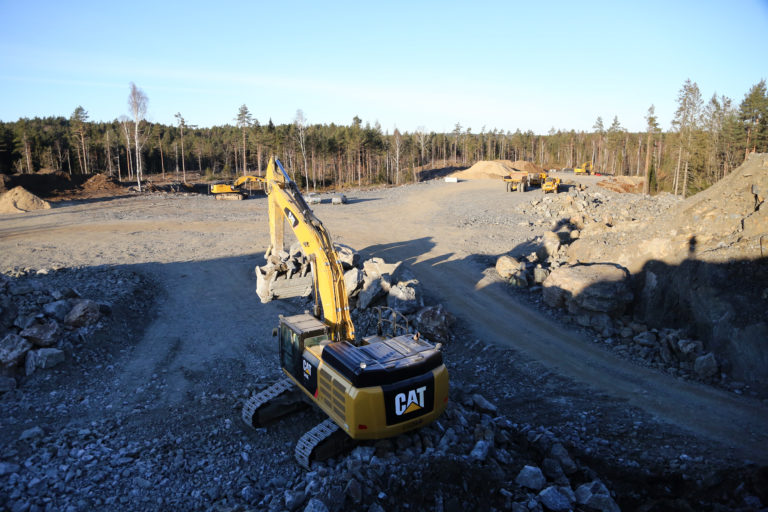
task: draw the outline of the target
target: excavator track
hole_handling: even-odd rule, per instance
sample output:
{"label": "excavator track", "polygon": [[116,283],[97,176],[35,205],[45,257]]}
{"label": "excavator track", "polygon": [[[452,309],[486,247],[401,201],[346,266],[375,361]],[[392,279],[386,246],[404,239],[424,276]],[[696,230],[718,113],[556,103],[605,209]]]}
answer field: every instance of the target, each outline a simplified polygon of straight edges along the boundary
{"label": "excavator track", "polygon": [[320,423],[304,434],[297,443],[295,449],[295,457],[300,466],[308,470],[310,469],[310,465],[313,460],[323,461],[347,450],[354,446],[357,443],[347,435],[333,420],[329,418]]}
{"label": "excavator track", "polygon": [[247,426],[253,428],[262,427],[282,417],[307,406],[302,397],[302,393],[297,389],[293,381],[288,378],[284,378],[248,399],[242,408],[242,419]]}

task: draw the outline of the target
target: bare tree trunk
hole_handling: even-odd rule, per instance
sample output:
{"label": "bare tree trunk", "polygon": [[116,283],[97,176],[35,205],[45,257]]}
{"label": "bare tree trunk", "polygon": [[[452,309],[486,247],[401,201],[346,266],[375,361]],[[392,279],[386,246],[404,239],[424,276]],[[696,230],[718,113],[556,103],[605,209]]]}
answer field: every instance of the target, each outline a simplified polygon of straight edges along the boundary
{"label": "bare tree trunk", "polygon": [[675,171],[674,180],[674,195],[677,196],[678,194],[678,190],[679,174],[682,157],[682,144],[679,149],[679,153],[678,157],[677,166]]}
{"label": "bare tree trunk", "polygon": [[162,140],[159,134],[158,135],[158,140],[160,152],[161,159],[161,163],[162,179],[165,180],[164,156],[163,152],[162,141]]}
{"label": "bare tree trunk", "polygon": [[684,170],[683,188],[682,193],[684,200],[687,194],[687,188],[689,169],[689,155],[686,155],[686,158]]}
{"label": "bare tree trunk", "polygon": [[644,195],[650,195],[650,168],[651,146],[651,135],[650,131],[648,132],[646,145],[647,145],[646,151],[646,155],[644,173],[645,179],[643,191]]}

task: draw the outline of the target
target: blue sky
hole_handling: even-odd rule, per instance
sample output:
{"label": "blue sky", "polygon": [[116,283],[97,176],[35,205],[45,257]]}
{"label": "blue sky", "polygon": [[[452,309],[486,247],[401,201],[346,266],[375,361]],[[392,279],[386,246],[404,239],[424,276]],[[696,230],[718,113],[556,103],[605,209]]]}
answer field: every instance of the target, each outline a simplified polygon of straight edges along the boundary
{"label": "blue sky", "polygon": [[179,111],[190,124],[202,126],[233,124],[239,106],[245,103],[260,122],[291,123],[300,108],[309,122],[349,124],[355,114],[368,123],[379,122],[385,131],[411,131],[421,126],[430,131],[451,131],[457,122],[476,133],[483,129],[520,130],[546,134],[551,128],[590,131],[598,115],[608,127],[615,115],[626,129],[643,131],[648,107],[654,103],[662,127],[669,130],[678,92],[687,77],[698,83],[705,100],[724,93],[738,104],[750,87],[768,76],[768,0],[600,2],[547,1],[381,2],[140,2],[0,1],[0,120],[57,115],[68,116],[81,104],[93,120],[111,120],[128,113],[127,98],[131,80],[149,96],[148,119],[170,125]]}

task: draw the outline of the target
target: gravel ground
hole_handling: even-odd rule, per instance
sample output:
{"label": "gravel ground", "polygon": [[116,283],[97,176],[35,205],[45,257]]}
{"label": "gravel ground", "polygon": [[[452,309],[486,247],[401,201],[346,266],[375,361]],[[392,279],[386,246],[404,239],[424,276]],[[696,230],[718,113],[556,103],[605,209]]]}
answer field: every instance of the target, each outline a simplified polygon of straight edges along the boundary
{"label": "gravel ground", "polygon": [[[659,419],[625,399],[573,379],[505,344],[481,337],[460,310],[444,356],[451,375],[451,405],[441,420],[418,432],[391,440],[364,444],[349,454],[303,471],[293,462],[293,445],[301,434],[323,419],[311,409],[256,433],[241,426],[238,412],[247,395],[279,378],[276,351],[269,335],[278,313],[289,314],[307,308],[300,299],[260,305],[254,296],[252,271],[267,243],[264,199],[233,203],[186,195],[148,195],[112,200],[64,203],[46,213],[0,218],[0,268],[16,282],[36,281],[43,290],[75,289],[80,296],[109,305],[112,314],[63,345],[67,361],[54,368],[16,377],[17,389],[0,394],[0,507],[10,510],[358,510],[471,509],[528,510],[756,510],[768,502],[765,470],[722,444]],[[338,240],[387,259],[403,248],[372,241],[369,224],[355,225],[355,216],[398,218],[415,215],[442,232],[455,251],[437,262],[449,266],[454,259],[481,275],[496,255],[530,246],[550,227],[524,210],[535,193],[501,206],[481,201],[452,201],[449,214],[435,206],[446,184],[432,183],[348,193],[351,204],[340,208],[323,202],[314,209]],[[417,276],[440,242],[412,233],[404,237],[420,254],[407,260]],[[583,331],[553,310],[545,314],[563,329]],[[536,303],[534,295],[507,288],[509,298]],[[438,304],[444,297],[436,290],[426,289],[425,301]],[[421,209],[407,210],[415,197]],[[586,488],[602,490],[589,499]],[[542,472],[543,483],[528,477]]]}

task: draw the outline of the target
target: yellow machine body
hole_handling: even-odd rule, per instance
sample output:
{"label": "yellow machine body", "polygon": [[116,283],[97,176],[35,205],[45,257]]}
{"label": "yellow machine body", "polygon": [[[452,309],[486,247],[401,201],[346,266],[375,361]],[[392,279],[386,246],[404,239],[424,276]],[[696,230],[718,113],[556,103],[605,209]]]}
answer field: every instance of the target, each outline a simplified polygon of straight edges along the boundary
{"label": "yellow machine body", "polygon": [[577,174],[584,174],[588,175],[592,173],[592,163],[590,161],[582,163],[579,167],[574,168],[574,173]]}
{"label": "yellow machine body", "polygon": [[313,402],[353,439],[376,439],[390,437],[429,424],[442,414],[448,402],[449,378],[439,348],[411,333],[386,339],[377,335],[356,341],[348,304],[342,269],[329,235],[320,221],[311,211],[298,188],[274,157],[269,163],[266,179],[269,207],[271,245],[266,257],[283,248],[284,224],[288,223],[312,263],[317,301],[315,315],[307,313],[280,318],[277,330],[281,368]]}

